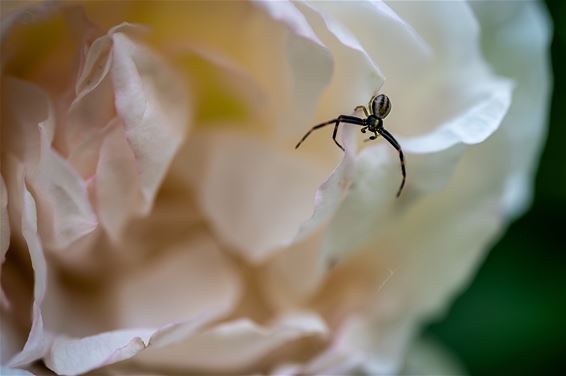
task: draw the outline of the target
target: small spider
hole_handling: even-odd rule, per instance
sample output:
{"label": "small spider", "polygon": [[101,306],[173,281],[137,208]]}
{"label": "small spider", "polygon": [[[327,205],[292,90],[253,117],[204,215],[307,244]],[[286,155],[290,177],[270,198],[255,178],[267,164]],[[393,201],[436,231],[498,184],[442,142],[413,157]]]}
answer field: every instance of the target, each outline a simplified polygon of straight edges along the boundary
{"label": "small spider", "polygon": [[355,107],[354,112],[362,109],[366,117],[365,119],[353,116],[345,115],[341,115],[336,118],[312,127],[295,146],[296,150],[308,136],[315,130],[330,124],[335,124],[333,135],[333,139],[337,146],[344,151],[344,149],[336,139],[339,123],[347,123],[362,126],[361,132],[365,134],[367,129],[374,134],[364,141],[374,140],[380,135],[384,137],[394,148],[398,150],[401,165],[402,181],[397,193],[398,198],[405,184],[406,177],[406,173],[403,153],[400,145],[395,139],[383,126],[383,120],[389,113],[391,109],[391,103],[388,97],[384,94],[380,94],[372,97],[369,102],[368,107],[370,109],[369,113],[365,106],[359,106]]}

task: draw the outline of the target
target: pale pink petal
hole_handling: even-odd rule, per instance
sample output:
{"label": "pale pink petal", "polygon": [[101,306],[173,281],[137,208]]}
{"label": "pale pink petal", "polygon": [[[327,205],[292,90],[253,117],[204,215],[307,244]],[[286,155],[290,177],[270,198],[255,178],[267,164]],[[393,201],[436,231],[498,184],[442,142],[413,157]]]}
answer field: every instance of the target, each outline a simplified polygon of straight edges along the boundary
{"label": "pale pink petal", "polygon": [[75,375],[129,358],[146,348],[149,344],[149,340],[155,331],[151,329],[139,329],[137,330],[125,330],[99,334],[91,337],[87,337],[80,339],[69,339],[62,337],[55,339],[48,354],[45,359],[46,366],[58,374],[63,375]]}
{"label": "pale pink petal", "polygon": [[276,310],[282,310],[292,308],[304,303],[316,293],[320,287],[328,268],[321,256],[320,248],[323,235],[323,231],[317,231],[316,233],[276,254],[264,265],[260,271],[261,280],[260,285],[264,292],[265,297]]}
{"label": "pale pink petal", "polygon": [[416,31],[417,35],[429,45],[436,57],[440,60],[446,60],[456,62],[464,62],[468,60],[476,60],[480,55],[479,35],[480,29],[468,2],[416,2],[412,3],[391,1],[387,4],[409,25]]}
{"label": "pale pink petal", "polygon": [[318,37],[306,18],[293,2],[287,1],[274,2],[254,1],[254,5],[266,11],[270,17],[286,26],[288,33],[286,33],[283,57],[288,64],[290,71],[287,87],[283,90],[274,91],[270,93],[274,102],[278,105],[276,121],[279,128],[277,133],[295,138],[297,134],[302,132],[306,123],[310,122],[315,113],[321,94],[330,82],[334,67],[334,60],[331,53]]}
{"label": "pale pink petal", "polygon": [[529,204],[532,194],[533,176],[546,132],[549,99],[551,82],[548,50],[552,32],[548,14],[542,5],[535,2],[516,2],[494,3],[472,2],[471,4],[481,25],[482,32],[491,37],[484,50],[485,56],[496,72],[516,79],[516,84],[511,105],[507,114],[502,123],[499,131],[493,135],[493,142],[489,150],[506,150],[506,157],[499,156],[501,163],[496,166],[490,165],[498,168],[498,175],[505,179],[504,210],[512,217],[520,215]]}
{"label": "pale pink petal", "polygon": [[188,243],[179,244],[158,259],[120,281],[114,286],[118,325],[123,328],[142,327],[155,327],[170,323],[185,321],[212,311],[219,316],[209,317],[215,319],[230,312],[239,301],[242,287],[240,278],[232,264],[220,251],[211,239],[204,235],[198,235]]}
{"label": "pale pink petal", "polygon": [[[395,87],[402,87],[414,81],[430,66],[433,60],[433,51],[427,43],[403,18],[398,16],[384,1],[358,1],[355,7],[345,2],[311,2],[312,6],[352,32],[359,41],[362,47],[387,78],[389,82],[385,88],[387,93],[396,94]],[[370,98],[368,97],[358,104],[366,104]]]}
{"label": "pale pink petal", "polygon": [[108,132],[101,147],[95,181],[98,213],[101,223],[112,240],[117,241],[122,233],[123,229],[127,222],[135,214],[135,209],[139,207],[141,199],[138,188],[139,184],[136,161],[127,141],[122,124],[117,120],[108,126],[111,128]]}
{"label": "pale pink petal", "polygon": [[102,367],[130,358],[151,347],[156,348],[170,345],[192,335],[197,330],[210,321],[211,317],[218,316],[213,312],[208,312],[204,316],[178,323],[165,325],[157,328],[147,328],[123,330],[101,333],[96,335],[78,339],[74,338],[59,337],[54,340],[49,352],[44,359],[46,366],[58,374],[63,375],[75,375],[87,372],[94,369]]}
{"label": "pale pink petal", "polygon": [[324,337],[328,332],[325,324],[320,317],[312,313],[296,313],[283,316],[270,325],[264,326],[259,325],[247,319],[240,319],[220,324],[192,335],[184,342],[161,349],[147,352],[140,357],[140,362],[157,366],[180,367],[202,369],[215,372],[232,372],[243,369],[253,364],[267,354],[284,344],[305,337]]}
{"label": "pale pink petal", "polygon": [[45,295],[47,279],[47,267],[41,243],[37,231],[37,211],[34,199],[30,192],[25,187],[22,193],[23,197],[23,211],[21,217],[21,221],[22,234],[28,249],[34,274],[34,298],[32,310],[32,324],[27,341],[21,352],[12,357],[7,364],[11,367],[17,367],[25,365],[38,359],[44,355],[48,348],[50,340],[48,334],[44,332],[43,325],[43,320],[40,308]]}
{"label": "pale pink petal", "polygon": [[350,114],[354,111],[354,107],[361,104],[366,104],[369,99],[383,84],[385,79],[375,63],[361,45],[354,34],[330,17],[323,13],[319,13],[316,9],[316,4],[310,5],[306,3],[297,3],[298,7],[302,12],[321,40],[328,48],[335,62],[333,75],[330,84],[321,99],[320,108],[320,113],[326,114],[322,120],[331,119],[340,114]]}
{"label": "pale pink petal", "polygon": [[41,214],[39,229],[47,245],[56,248],[62,248],[93,230],[96,226],[97,221],[89,202],[86,188],[80,176],[75,173],[65,160],[52,149],[55,119],[47,94],[34,84],[14,79],[7,79],[4,88],[6,90],[9,110],[4,114],[6,123],[9,149],[15,156],[23,162]]}
{"label": "pale pink petal", "polygon": [[98,222],[90,203],[85,182],[58,153],[51,148],[50,142],[45,128],[40,125],[41,144],[39,164],[30,177],[32,186],[36,193],[37,201],[42,210],[40,220],[42,225],[40,229],[46,245],[55,249],[64,249],[72,243],[96,229]]}
{"label": "pale pink petal", "polygon": [[[1,275],[1,269],[5,260],[5,256],[9,246],[10,242],[10,227],[8,213],[8,195],[4,179],[0,174],[0,277]],[[8,302],[4,292],[0,285],[0,304],[7,306]]]}
{"label": "pale pink petal", "polygon": [[4,365],[17,353],[21,350],[24,344],[25,340],[22,336],[11,312],[8,307],[0,306],[0,333],[2,334],[0,350],[0,364]]}
{"label": "pale pink petal", "polygon": [[[435,129],[421,136],[411,137],[396,137],[404,150],[410,153],[428,153],[441,151],[449,148],[459,143],[470,144],[476,144],[484,141],[498,128],[510,105],[513,85],[511,81],[500,79],[488,78],[483,82],[478,82],[469,85],[456,81],[450,82],[448,87],[442,84],[438,87],[431,86],[430,93],[438,101],[446,91],[452,93],[450,107],[459,109],[460,113],[454,113],[453,117],[437,124]],[[415,112],[424,114],[424,107],[432,105],[433,100],[422,102]],[[428,119],[425,115],[420,119]],[[419,117],[415,116],[413,122]],[[439,95],[435,95],[438,89]]]}
{"label": "pale pink petal", "polygon": [[[388,222],[393,219],[400,207],[401,202],[395,196],[402,179],[397,152],[386,143],[362,150],[356,158],[355,184],[350,189],[330,223],[321,245],[321,256],[328,260],[339,261],[346,255],[366,244],[370,235],[376,236]],[[409,184],[413,184],[418,173],[411,163],[407,162],[409,170]],[[401,195],[407,195],[406,191]]]}
{"label": "pale pink petal", "polygon": [[249,261],[260,262],[277,250],[290,244],[297,233],[299,225],[308,218],[313,207],[312,201],[316,188],[324,177],[324,173],[314,165],[307,163],[296,155],[269,147],[262,141],[243,134],[225,131],[193,137],[187,147],[190,154],[186,160],[186,165],[191,166],[191,180],[199,205],[222,241],[228,244]]}
{"label": "pale pink petal", "polygon": [[29,82],[10,77],[5,77],[2,84],[2,114],[4,145],[6,150],[22,161],[29,167],[35,166],[38,162],[40,155],[40,137],[38,125],[43,123],[49,142],[52,138],[54,130],[54,117],[47,93],[37,86]]}
{"label": "pale pink petal", "polygon": [[381,320],[377,317],[374,321],[367,317],[359,318],[353,317],[344,322],[335,345],[340,352],[347,354],[357,360],[359,369],[368,374],[381,375],[398,374],[410,340],[415,330],[411,321],[400,317]]}
{"label": "pale pink petal", "polygon": [[5,376],[34,376],[34,374],[28,371],[23,369],[9,368],[2,366],[0,366],[0,375]]}
{"label": "pale pink petal", "polygon": [[156,192],[178,148],[182,142],[188,126],[188,102],[182,78],[166,65],[162,59],[145,47],[134,42],[122,32],[112,34],[113,47],[112,51],[113,59],[111,70],[115,94],[115,103],[116,109],[124,124],[127,138],[137,162],[140,185],[143,201],[142,212],[147,213],[150,209]]}
{"label": "pale pink petal", "polygon": [[353,126],[343,128],[342,133],[342,144],[345,148],[345,152],[342,160],[331,174],[319,187],[316,192],[314,203],[314,208],[312,216],[306,221],[302,223],[293,241],[299,241],[304,239],[311,234],[335,214],[349,190],[355,175],[355,157],[354,153],[356,149],[356,130]]}
{"label": "pale pink petal", "polygon": [[458,361],[452,352],[438,341],[426,338],[419,338],[411,344],[406,355],[403,367],[399,374],[421,374],[438,375],[462,375],[466,374],[463,366]]}

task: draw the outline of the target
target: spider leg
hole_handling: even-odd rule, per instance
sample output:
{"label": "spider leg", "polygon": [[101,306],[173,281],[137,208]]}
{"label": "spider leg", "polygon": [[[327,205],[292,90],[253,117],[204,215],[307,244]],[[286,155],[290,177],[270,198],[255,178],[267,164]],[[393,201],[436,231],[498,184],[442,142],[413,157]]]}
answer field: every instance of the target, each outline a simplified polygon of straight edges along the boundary
{"label": "spider leg", "polygon": [[335,143],[338,147],[344,151],[346,150],[342,147],[342,146],[337,140],[336,138],[338,129],[340,122],[353,124],[358,125],[365,125],[365,121],[362,119],[356,117],[344,115],[340,115],[337,119],[334,130],[333,135],[333,139]]}
{"label": "spider leg", "polygon": [[336,144],[343,150],[345,149],[340,145],[336,139],[337,134],[337,130],[340,123],[347,123],[364,126],[365,124],[364,119],[359,118],[352,116],[345,115],[341,115],[336,118],[320,124],[316,125],[309,130],[297,144],[295,147],[296,150],[303,142],[313,131],[323,127],[330,124],[335,124],[333,135],[333,139]]}
{"label": "spider leg", "polygon": [[403,179],[396,196],[399,197],[403,188],[405,184],[406,176],[405,164],[404,159],[404,155],[400,145],[395,139],[388,131],[381,127],[376,130],[382,135],[399,153],[401,168]]}
{"label": "spider leg", "polygon": [[355,107],[354,112],[355,112],[361,109],[364,113],[367,118],[369,115],[368,111],[365,106],[361,105]]}
{"label": "spider leg", "polygon": [[329,121],[313,126],[302,138],[297,144],[295,147],[296,150],[303,142],[313,131],[323,127],[330,124],[335,123],[340,119],[338,118],[336,118]]}

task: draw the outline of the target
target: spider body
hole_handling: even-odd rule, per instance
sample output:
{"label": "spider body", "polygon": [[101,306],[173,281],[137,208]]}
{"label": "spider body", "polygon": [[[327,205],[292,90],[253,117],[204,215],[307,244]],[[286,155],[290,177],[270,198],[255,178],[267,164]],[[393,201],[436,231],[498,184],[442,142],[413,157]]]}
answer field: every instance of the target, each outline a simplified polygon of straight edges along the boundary
{"label": "spider body", "polygon": [[297,144],[295,148],[298,148],[305,139],[315,130],[330,124],[335,124],[333,135],[333,139],[337,146],[344,151],[344,149],[336,139],[338,127],[341,123],[347,123],[361,126],[361,132],[365,133],[368,131],[374,134],[364,141],[375,140],[379,135],[383,137],[398,151],[401,165],[402,181],[397,193],[398,198],[405,184],[406,174],[403,152],[400,145],[396,140],[383,126],[383,119],[391,112],[391,103],[388,97],[383,94],[372,96],[368,104],[369,111],[365,106],[359,106],[355,107],[354,112],[362,110],[367,117],[363,118],[347,115],[340,115],[336,118],[320,124],[316,125],[309,130]]}

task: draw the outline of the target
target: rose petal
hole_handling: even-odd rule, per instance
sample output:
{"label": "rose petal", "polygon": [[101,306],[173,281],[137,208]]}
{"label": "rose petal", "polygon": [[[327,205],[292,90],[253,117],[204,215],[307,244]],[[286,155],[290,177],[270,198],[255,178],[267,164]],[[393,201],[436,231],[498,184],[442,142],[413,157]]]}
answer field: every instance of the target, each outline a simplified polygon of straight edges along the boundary
{"label": "rose petal", "polygon": [[265,297],[277,311],[298,307],[318,291],[328,268],[320,254],[320,246],[322,238],[322,231],[319,231],[303,241],[295,243],[272,257],[262,268],[260,272],[261,278],[260,286],[265,292]]}
{"label": "rose petal", "polygon": [[504,209],[508,215],[514,217],[523,212],[528,205],[532,195],[533,176],[542,144],[545,138],[551,81],[548,49],[552,33],[549,19],[546,11],[540,4],[528,2],[514,2],[498,4],[486,4],[472,2],[471,5],[479,20],[483,34],[482,45],[486,58],[498,74],[516,78],[516,85],[511,106],[501,125],[500,130],[493,137],[493,143],[490,148],[497,148],[506,152],[499,157],[501,163],[494,167],[499,167],[499,176],[505,179]]}
{"label": "rose petal", "polygon": [[117,241],[122,233],[123,229],[127,222],[135,214],[135,209],[139,207],[141,199],[138,189],[139,185],[138,176],[136,172],[136,161],[127,141],[123,128],[118,120],[108,126],[111,127],[101,147],[96,174],[96,197],[98,205],[98,214],[101,222],[109,236],[112,240]]}
{"label": "rose petal", "polygon": [[[388,92],[395,93],[395,87],[402,86],[414,81],[429,67],[433,60],[432,49],[411,26],[403,17],[399,17],[384,1],[359,1],[354,7],[347,3],[333,2],[312,2],[311,6],[317,9],[322,13],[335,20],[353,33],[371,59],[391,82],[387,87]],[[360,102],[355,104],[365,104],[369,100],[369,96],[365,98],[360,98]],[[375,91],[380,87],[376,86]]]}
{"label": "rose petal", "polygon": [[400,373],[403,374],[458,375],[462,375],[466,374],[463,368],[449,350],[436,341],[426,338],[418,338],[411,346],[408,351],[405,362]]}
{"label": "rose petal", "polygon": [[115,101],[116,109],[125,126],[126,135],[138,164],[139,179],[141,184],[140,188],[144,201],[142,211],[147,214],[151,206],[155,194],[171,161],[183,139],[188,126],[188,102],[182,79],[165,64],[159,57],[143,46],[135,43],[123,33],[119,32],[112,35],[113,49],[112,79],[115,90]]}
{"label": "rose petal", "polygon": [[312,7],[306,3],[297,3],[298,7],[303,13],[319,37],[331,52],[335,62],[334,74],[330,85],[322,98],[321,112],[327,114],[323,120],[334,117],[340,114],[348,114],[353,112],[355,106],[365,102],[383,85],[385,78],[360,44],[355,35],[324,13],[317,12],[315,3]]}
{"label": "rose petal", "polygon": [[47,93],[32,83],[7,76],[3,81],[2,88],[3,92],[2,99],[2,118],[5,140],[3,140],[6,150],[22,161],[29,167],[36,166],[40,157],[40,137],[38,125],[43,124],[48,143],[52,140],[54,131],[54,116]]}
{"label": "rose petal", "polygon": [[[10,227],[8,215],[8,197],[7,190],[5,184],[4,179],[0,174],[0,277],[1,275],[1,269],[3,264],[5,260],[5,256],[9,246],[10,242]],[[8,304],[8,302],[4,292],[0,285],[0,303],[6,307]]]}
{"label": "rose petal", "polygon": [[6,96],[10,101],[5,121],[10,124],[8,138],[10,149],[24,164],[41,213],[39,227],[47,245],[54,248],[63,248],[96,228],[96,218],[89,203],[86,188],[81,179],[61,157],[51,147],[54,135],[54,115],[47,94],[34,84],[14,79],[7,79],[3,88],[11,93]]}
{"label": "rose petal", "polygon": [[[172,322],[180,322],[200,316],[207,312],[212,311],[221,316],[226,314],[232,310],[240,298],[242,283],[233,266],[219,250],[212,240],[203,235],[197,236],[189,243],[179,244],[173,249],[167,251],[167,256],[150,264],[146,268],[126,277],[114,286],[119,324],[121,328],[144,327],[156,327]],[[215,315],[211,320],[220,317]],[[211,275],[215,276],[212,280]]]}
{"label": "rose petal", "polygon": [[428,44],[437,58],[443,60],[456,60],[460,61],[475,60],[480,54],[479,43],[479,35],[480,29],[468,2],[432,3],[418,3],[389,2],[389,5],[396,14],[408,24],[412,26],[417,34]]}
{"label": "rose petal", "polygon": [[231,372],[248,367],[279,346],[297,339],[312,336],[325,336],[327,332],[326,324],[314,313],[296,313],[283,316],[269,326],[261,326],[247,319],[241,319],[216,325],[210,329],[196,333],[184,342],[159,350],[146,352],[141,356],[140,361],[155,366],[204,369],[214,372]]}
{"label": "rose petal", "polygon": [[47,271],[47,267],[43,252],[42,246],[37,231],[37,212],[34,198],[22,182],[23,190],[22,194],[23,198],[23,211],[21,217],[21,222],[22,234],[28,249],[34,274],[34,298],[32,310],[32,324],[27,341],[23,349],[17,354],[13,356],[7,364],[10,367],[19,367],[32,362],[42,357],[47,350],[50,340],[43,328],[43,320],[40,308],[46,291]]}
{"label": "rose petal", "polygon": [[[397,154],[387,145],[379,145],[375,147],[365,149],[357,156],[355,176],[352,180],[356,183],[351,187],[329,225],[323,240],[321,256],[326,260],[339,261],[344,255],[365,245],[370,234],[377,236],[381,230],[392,218],[399,207],[399,203],[394,197],[401,181],[401,174]],[[416,173],[411,162],[409,180],[412,185]]]}
{"label": "rose petal", "polygon": [[3,366],[0,366],[0,375],[7,376],[34,376],[34,374],[28,371],[21,369],[8,368]]}
{"label": "rose petal", "polygon": [[84,373],[96,368],[129,358],[146,348],[154,331],[150,329],[139,329],[137,330],[128,330],[104,333],[93,336],[80,339],[69,339],[62,337],[56,338],[52,345],[50,352],[45,359],[45,365],[58,374],[63,375],[74,375]]}
{"label": "rose petal", "polygon": [[295,156],[269,147],[259,140],[240,134],[225,131],[193,137],[187,148],[191,153],[186,163],[193,166],[191,182],[202,210],[212,223],[214,229],[222,240],[233,247],[250,262],[260,262],[277,250],[289,244],[297,232],[299,224],[310,215],[313,193],[325,173]]}
{"label": "rose petal", "polygon": [[74,375],[83,373],[130,358],[149,347],[160,347],[169,345],[189,336],[196,330],[209,321],[209,317],[217,316],[213,311],[207,314],[181,323],[164,325],[158,328],[134,329],[101,333],[96,335],[77,339],[59,337],[54,340],[49,352],[44,359],[46,366],[58,374],[65,375]]}
{"label": "rose petal", "polygon": [[312,119],[317,106],[318,99],[330,81],[334,66],[332,57],[328,50],[315,33],[296,4],[286,1],[277,2],[253,1],[254,5],[264,10],[275,20],[284,24],[289,30],[286,36],[286,49],[284,56],[289,65],[290,71],[288,89],[280,94],[273,91],[275,102],[280,105],[287,104],[278,109],[279,115],[275,118],[278,123],[280,133],[294,137],[298,133],[302,132],[304,124]]}
{"label": "rose petal", "polygon": [[0,310],[0,332],[2,335],[0,350],[0,364],[7,364],[8,360],[11,358],[22,349],[25,338],[22,339],[19,329],[14,321],[13,315],[9,314],[12,312],[7,308],[1,305]]}
{"label": "rose petal", "polygon": [[[494,79],[487,79],[483,82],[477,82],[473,85],[461,86],[466,88],[458,91],[459,105],[453,104],[453,108],[461,108],[460,112],[453,116],[455,117],[437,125],[433,131],[417,137],[396,137],[404,150],[409,153],[427,153],[441,151],[449,148],[458,143],[471,144],[479,143],[485,140],[498,128],[510,105],[513,85],[510,80]],[[457,81],[449,84],[453,88],[464,83]],[[440,95],[436,97],[434,88],[430,89],[437,102]],[[436,88],[442,93],[446,88]],[[429,107],[431,105],[430,101],[426,101]],[[456,102],[454,95],[451,99]],[[454,89],[449,91],[454,94]]]}
{"label": "rose petal", "polygon": [[51,148],[45,128],[40,126],[41,143],[40,160],[36,170],[31,177],[33,188],[37,192],[38,202],[44,212],[41,217],[42,229],[42,235],[45,239],[45,244],[56,249],[65,249],[73,242],[91,232],[97,227],[98,221],[89,201],[86,185],[80,176],[72,169],[70,165]]}
{"label": "rose petal", "polygon": [[314,203],[314,208],[312,216],[308,220],[303,222],[296,235],[293,241],[299,241],[304,239],[318,228],[334,214],[339,207],[346,195],[354,178],[355,168],[355,161],[354,157],[355,145],[355,133],[356,129],[349,127],[342,130],[342,143],[345,149],[344,157],[340,163],[332,173],[319,187],[316,192]]}

